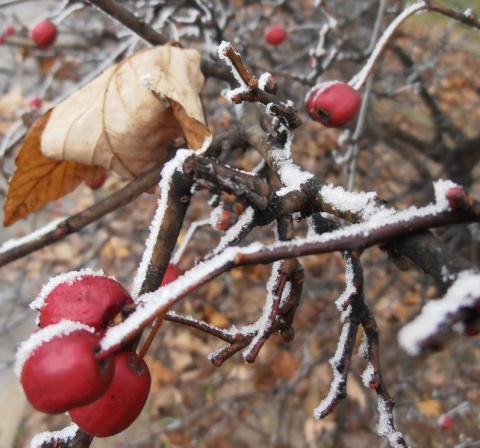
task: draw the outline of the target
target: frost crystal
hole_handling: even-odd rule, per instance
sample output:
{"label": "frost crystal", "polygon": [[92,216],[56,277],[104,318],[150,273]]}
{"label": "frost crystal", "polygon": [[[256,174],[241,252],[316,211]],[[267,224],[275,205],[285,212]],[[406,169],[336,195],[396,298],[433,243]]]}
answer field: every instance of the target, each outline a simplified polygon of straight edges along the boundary
{"label": "frost crystal", "polygon": [[79,428],[75,423],[71,423],[70,425],[63,429],[59,431],[48,431],[37,434],[32,440],[30,444],[30,448],[38,448],[53,441],[64,441],[66,442],[74,438],[76,433]]}
{"label": "frost crystal", "polygon": [[280,267],[283,261],[276,261],[272,266],[272,273],[266,286],[267,292],[265,303],[262,311],[262,315],[254,325],[255,335],[248,346],[243,353],[244,358],[246,358],[250,355],[251,351],[263,336],[268,333],[269,328],[268,328],[271,323],[270,317],[272,313],[272,309],[276,298],[275,289],[277,288],[280,277]]}
{"label": "frost crystal", "polygon": [[434,189],[436,204],[448,210],[450,207],[447,197],[447,194],[450,189],[454,187],[458,187],[458,185],[450,180],[439,180],[434,183]]}
{"label": "frost crystal", "polygon": [[222,238],[212,253],[216,255],[226,248],[231,242],[236,240],[243,230],[247,228],[252,222],[254,218],[254,209],[249,206],[241,215],[238,220],[226,233]]}
{"label": "frost crystal", "polygon": [[33,309],[40,310],[43,306],[46,298],[55,288],[61,284],[66,283],[72,284],[80,279],[85,276],[105,276],[103,270],[94,271],[91,269],[87,268],[79,271],[73,271],[66,273],[50,278],[48,282],[43,286],[38,297],[28,305]]}
{"label": "frost crystal", "polygon": [[167,209],[168,199],[168,195],[173,175],[178,170],[180,170],[185,160],[194,153],[193,151],[185,150],[177,150],[175,158],[165,164],[162,170],[162,178],[159,184],[161,191],[155,215],[150,225],[150,233],[146,243],[146,247],[136,275],[133,281],[131,294],[133,299],[137,301],[142,286],[147,274],[147,270],[150,263],[164,216]]}
{"label": "frost crystal", "polygon": [[248,89],[248,87],[245,83],[236,69],[233,65],[231,61],[227,56],[226,58],[226,52],[231,46],[230,42],[225,41],[221,41],[223,42],[219,46],[218,45],[217,52],[219,59],[221,59],[225,61],[225,62],[230,68],[236,80],[243,89]]}
{"label": "frost crystal", "polygon": [[389,40],[398,27],[406,18],[415,13],[420,11],[425,8],[425,1],[420,1],[413,4],[404,9],[404,11],[395,18],[388,27],[378,41],[368,61],[358,74],[353,77],[349,83],[355,90],[360,89],[365,82],[373,68],[374,65],[379,55],[383,50]]}
{"label": "frost crystal", "polygon": [[364,371],[361,376],[363,385],[368,388],[373,380],[375,371],[374,370],[374,366],[369,362],[366,369]]}
{"label": "frost crystal", "polygon": [[335,354],[329,361],[332,367],[334,377],[331,383],[329,392],[326,398],[323,399],[318,406],[314,409],[313,414],[316,419],[320,419],[324,417],[325,411],[330,407],[337,396],[339,388],[340,388],[344,379],[342,375],[337,368],[346,350],[346,344],[351,324],[347,321],[343,327],[340,335]]}
{"label": "frost crystal", "polygon": [[354,277],[354,272],[352,262],[350,258],[346,259],[345,280],[346,286],[344,291],[339,298],[335,301],[337,308],[341,313],[341,322],[344,322],[346,318],[348,318],[351,312],[351,307],[349,303],[351,296],[357,291],[353,283]]}
{"label": "frost crystal", "polygon": [[399,441],[403,439],[402,434],[394,429],[392,425],[390,420],[391,414],[390,414],[388,405],[382,396],[377,396],[378,403],[379,421],[377,428],[377,433],[382,437],[387,438],[390,444],[391,448],[402,448],[405,446]]}
{"label": "frost crystal", "polygon": [[399,344],[411,355],[418,355],[421,350],[421,346],[423,341],[436,333],[444,321],[448,319],[449,315],[456,312],[461,308],[472,306],[478,299],[480,294],[480,275],[472,271],[464,271],[460,273],[455,281],[448,290],[445,296],[441,299],[430,301],[424,306],[419,316],[411,322],[403,327],[399,334]]}
{"label": "frost crystal", "polygon": [[63,217],[53,221],[29,234],[23,237],[15,239],[10,239],[3,243],[0,247],[0,254],[19,246],[23,245],[36,240],[40,238],[47,233],[56,229],[59,223],[60,223],[66,220]]}
{"label": "frost crystal", "polygon": [[101,349],[106,350],[120,344],[124,338],[136,331],[150,322],[155,315],[166,307],[167,307],[186,294],[202,280],[215,273],[221,268],[233,262],[238,255],[242,253],[245,254],[257,252],[263,248],[263,244],[256,242],[242,249],[236,248],[228,248],[218,255],[204,262],[200,262],[199,264],[171,283],[153,292],[147,293],[139,296],[137,300],[140,305],[135,310],[126,320],[107,330],[105,337],[101,341]]}

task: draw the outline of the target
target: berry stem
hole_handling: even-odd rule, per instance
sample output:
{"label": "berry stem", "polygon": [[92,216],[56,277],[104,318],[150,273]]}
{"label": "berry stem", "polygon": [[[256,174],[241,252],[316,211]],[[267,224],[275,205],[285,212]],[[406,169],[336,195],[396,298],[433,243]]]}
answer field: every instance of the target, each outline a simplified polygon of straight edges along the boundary
{"label": "berry stem", "polygon": [[164,319],[166,312],[165,310],[164,312],[157,316],[150,332],[147,339],[141,348],[138,353],[139,361],[143,360],[155,337]]}
{"label": "berry stem", "polygon": [[399,26],[410,16],[422,10],[427,10],[427,5],[425,1],[420,1],[411,5],[404,9],[402,13],[397,16],[390,24],[378,41],[370,57],[365,65],[351,80],[348,84],[355,90],[359,90],[365,83],[388,42]]}

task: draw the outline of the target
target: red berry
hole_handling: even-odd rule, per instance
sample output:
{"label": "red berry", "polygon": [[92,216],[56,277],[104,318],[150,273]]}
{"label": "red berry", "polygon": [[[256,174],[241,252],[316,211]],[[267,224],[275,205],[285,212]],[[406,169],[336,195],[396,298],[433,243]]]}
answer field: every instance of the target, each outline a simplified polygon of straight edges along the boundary
{"label": "red berry", "polygon": [[287,37],[287,33],[285,29],[281,26],[276,25],[268,28],[265,32],[265,36],[264,36],[267,43],[271,45],[278,45],[282,43],[286,38]]}
{"label": "red berry", "polygon": [[177,265],[173,263],[169,263],[169,264],[166,271],[162,281],[162,286],[164,286],[174,281],[183,274],[182,273],[182,272]]}
{"label": "red berry", "polygon": [[361,97],[352,87],[347,84],[336,81],[331,82],[325,82],[317,85],[310,90],[306,97],[306,105],[309,113],[312,119],[319,122],[328,127],[337,127],[345,124],[357,115],[361,102]]}
{"label": "red berry", "polygon": [[47,284],[37,300],[31,305],[40,309],[39,326],[43,328],[61,321],[65,319],[77,321],[90,326],[97,330],[105,329],[113,318],[119,314],[124,306],[133,304],[133,300],[127,290],[114,279],[100,275],[73,272],[65,275],[58,278],[51,280],[52,284]]}
{"label": "red berry", "polygon": [[445,430],[449,430],[452,428],[453,424],[453,420],[451,416],[447,414],[443,414],[438,420],[438,424],[441,428]]}
{"label": "red berry", "polygon": [[89,187],[94,190],[101,188],[104,184],[107,178],[107,174],[106,171],[103,171],[102,175],[95,179],[87,179],[85,180],[85,184]]}
{"label": "red berry", "polygon": [[5,36],[9,36],[14,35],[16,31],[14,26],[10,24],[5,26],[3,33]]}
{"label": "red berry", "polygon": [[30,31],[30,35],[33,41],[40,47],[47,47],[52,45],[55,41],[57,37],[58,31],[56,26],[48,19],[44,19],[39,22],[32,27]]}
{"label": "red berry", "polygon": [[37,109],[41,107],[42,103],[42,99],[41,98],[37,96],[34,96],[30,98],[28,102],[28,107],[33,109]]}
{"label": "red berry", "polygon": [[20,347],[17,353],[17,362],[16,369],[27,398],[36,409],[48,413],[59,413],[91,402],[103,394],[111,383],[114,372],[114,365],[112,357],[108,357],[102,361],[98,361],[95,355],[100,343],[100,336],[87,326],[71,321],[64,321],[56,325],[50,326],[33,334]]}
{"label": "red berry", "polygon": [[115,356],[115,373],[110,386],[100,398],[84,406],[69,410],[72,419],[82,430],[96,437],[107,437],[121,432],[134,422],[142,410],[148,397],[151,383],[151,378],[148,367],[145,362],[134,353],[130,352],[121,352]]}

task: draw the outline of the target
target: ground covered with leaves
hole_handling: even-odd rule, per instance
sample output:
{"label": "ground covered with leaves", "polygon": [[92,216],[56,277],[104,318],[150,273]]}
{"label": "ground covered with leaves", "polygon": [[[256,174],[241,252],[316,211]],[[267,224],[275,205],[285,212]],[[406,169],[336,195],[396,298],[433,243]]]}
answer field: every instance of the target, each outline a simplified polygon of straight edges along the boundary
{"label": "ground covered with leaves", "polygon": [[[387,48],[373,80],[368,117],[352,160],[350,143],[341,144],[342,130],[324,128],[309,119],[302,100],[309,88],[301,78],[315,65],[306,49],[317,38],[321,21],[310,2],[301,2],[303,9],[287,1],[275,6],[235,1],[236,15],[225,14],[221,35],[237,46],[247,67],[259,74],[267,69],[275,76],[281,98],[293,99],[303,123],[292,144],[293,159],[323,181],[346,187],[352,181],[354,191],[376,191],[381,198],[400,209],[433,201],[432,180],[448,178],[466,187],[472,196],[480,194],[479,144],[480,100],[478,32],[444,18],[419,16],[406,23]],[[239,354],[215,368],[207,357],[221,345],[217,338],[172,322],[164,322],[146,358],[152,374],[152,393],[139,419],[127,431],[110,439],[95,439],[91,447],[273,447],[385,447],[375,430],[378,420],[376,395],[361,383],[366,360],[353,356],[346,397],[329,417],[317,421],[311,412],[328,394],[333,376],[330,361],[336,349],[341,326],[335,301],[345,289],[344,260],[336,253],[301,257],[305,275],[303,295],[295,317],[295,339],[287,345],[277,334],[268,340],[254,363],[248,365]],[[418,314],[425,302],[443,295],[434,281],[405,259],[391,259],[379,246],[362,253],[365,296],[380,329],[383,378],[396,402],[395,423],[411,447],[472,447],[480,445],[480,340],[453,332],[439,351],[413,358],[400,348],[397,338],[401,328]],[[0,187],[4,197],[18,151],[15,139],[63,95],[75,92],[86,76],[100,68],[106,57],[144,46],[129,31],[93,7],[75,9],[75,3],[62,5],[69,13],[63,19],[54,1],[41,14],[58,14],[60,34],[56,49],[37,50],[22,33],[7,39],[1,71],[0,132],[3,138]],[[51,276],[83,268],[101,269],[130,289],[143,252],[159,194],[158,187],[64,239],[2,267],[0,273],[2,309],[0,314],[2,370],[10,370],[16,346],[34,327],[35,314],[28,306]],[[235,269],[188,295],[174,310],[223,328],[256,322],[264,304],[270,266],[257,265]],[[104,185],[95,191],[82,183],[75,191],[0,232],[2,241],[25,236],[53,220],[80,212],[125,186],[126,181],[111,171]],[[210,220],[195,233],[180,260],[179,267],[187,271],[216,245],[224,233],[211,217],[213,208],[207,191],[194,194],[176,247],[181,244],[193,222]],[[221,95],[227,84],[207,77],[202,93],[204,113],[213,136],[236,125],[235,108]],[[70,423],[67,415],[43,416],[25,404],[16,423],[15,448],[28,446],[33,436],[41,431],[61,429]],[[362,2],[350,15],[341,6],[331,12],[348,23],[345,49],[368,42],[367,19],[375,18],[376,2]],[[462,224],[434,230],[436,235],[478,268],[479,246],[474,227]],[[143,1],[175,38],[180,29],[185,47],[197,47],[218,64],[212,42],[204,36],[214,28],[211,21],[202,22],[204,41],[188,31],[189,24],[161,19],[175,14]],[[224,162],[246,171],[254,170],[261,158],[254,150],[235,149]],[[283,46],[270,47],[263,42],[263,31],[272,21],[292,30]],[[354,58],[332,66],[329,78],[349,78],[358,68]],[[27,23],[22,8],[0,7],[0,22]],[[242,243],[274,240],[272,224],[252,231]],[[27,106],[32,95],[42,96],[41,110]],[[391,10],[383,20],[388,25],[401,2],[389,2]],[[304,219],[295,224],[296,237],[308,232]],[[438,121],[448,122],[439,133]],[[120,2],[133,9],[135,2]]]}

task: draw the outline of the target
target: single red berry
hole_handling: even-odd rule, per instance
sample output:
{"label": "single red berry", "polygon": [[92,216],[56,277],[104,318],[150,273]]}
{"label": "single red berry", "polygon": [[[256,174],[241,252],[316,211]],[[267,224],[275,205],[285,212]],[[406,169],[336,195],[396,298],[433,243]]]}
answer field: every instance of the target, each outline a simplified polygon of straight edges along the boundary
{"label": "single red berry", "polygon": [[91,402],[101,396],[108,388],[113,378],[114,370],[113,356],[107,357],[101,361],[97,360],[96,355],[100,342],[100,335],[93,333],[93,329],[79,323],[70,321],[64,321],[58,324],[43,329],[31,335],[20,347],[17,353],[17,361],[16,370],[28,400],[37,409],[43,412],[52,414],[64,412],[72,408],[84,405]]}
{"label": "single red berry", "polygon": [[98,331],[106,328],[109,324],[122,310],[124,306],[133,304],[133,300],[127,290],[114,279],[101,275],[75,273],[65,274],[65,280],[58,283],[56,279],[52,279],[53,289],[47,284],[40,294],[40,298],[31,305],[40,309],[39,326],[43,328],[61,321],[65,319],[77,321],[92,327]]}
{"label": "single red berry", "polygon": [[445,430],[449,430],[452,428],[453,424],[453,420],[451,416],[447,414],[443,414],[438,420],[438,424],[441,428]]}
{"label": "single red berry", "polygon": [[161,284],[163,286],[164,286],[174,281],[183,274],[183,273],[176,264],[172,263],[169,263]]}
{"label": "single red berry", "polygon": [[89,179],[85,180],[85,184],[89,187],[94,190],[101,188],[104,184],[107,178],[107,174],[105,170],[100,177],[93,179]]}
{"label": "single red berry", "polygon": [[344,83],[336,81],[320,83],[314,87],[307,93],[306,100],[306,105],[309,113],[312,119],[319,122],[328,127],[337,127],[345,124],[356,116],[359,110],[361,102],[361,97],[352,87]]}
{"label": "single red berry", "polygon": [[45,19],[40,21],[31,28],[30,32],[30,36],[35,43],[40,47],[48,47],[52,45],[55,41],[57,37],[58,31],[56,26],[48,19]]}
{"label": "single red berry", "polygon": [[151,378],[148,367],[145,362],[134,353],[130,352],[120,352],[115,357],[115,371],[113,379],[109,387],[101,397],[86,405],[70,410],[70,415],[72,419],[82,430],[96,437],[108,437],[120,433],[134,422],[142,410],[147,400],[151,383]]}
{"label": "single red berry", "polygon": [[10,24],[5,26],[3,33],[6,36],[10,36],[15,34],[16,32],[15,27],[12,25]]}
{"label": "single red berry", "polygon": [[42,100],[41,98],[37,96],[34,96],[30,98],[28,102],[28,107],[32,109],[36,109],[40,108],[42,104]]}
{"label": "single red berry", "polygon": [[265,34],[264,36],[267,43],[271,45],[278,45],[282,43],[286,38],[287,34],[286,30],[281,26],[275,25],[270,27],[265,31]]}

